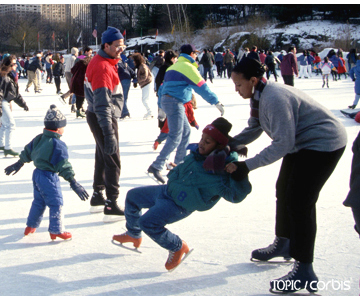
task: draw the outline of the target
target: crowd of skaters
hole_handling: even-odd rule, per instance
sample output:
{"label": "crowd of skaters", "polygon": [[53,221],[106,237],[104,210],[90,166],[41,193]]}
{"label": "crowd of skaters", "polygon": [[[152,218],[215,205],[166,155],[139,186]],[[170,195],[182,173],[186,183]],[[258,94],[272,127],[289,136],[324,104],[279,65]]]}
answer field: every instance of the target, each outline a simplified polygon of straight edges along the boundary
{"label": "crowd of skaters", "polygon": [[[273,243],[266,248],[254,250],[251,257],[260,261],[267,261],[275,257],[296,258],[294,269],[284,278],[302,283],[309,279],[319,281],[312,268],[315,233],[312,229],[306,254],[302,254],[298,239],[302,236],[282,221],[288,219],[286,213],[303,222],[303,212],[295,214],[279,203],[291,198],[298,200],[306,195],[313,208],[321,188],[333,171],[345,148],[346,142],[346,132],[334,115],[296,88],[269,82],[263,76],[272,72],[277,83],[275,63],[279,63],[285,85],[294,86],[294,75],[299,76],[296,46],[290,46],[287,53],[277,57],[270,51],[258,50],[256,46],[237,56],[228,49],[222,54],[223,60],[219,63],[221,71],[233,80],[237,92],[245,99],[250,99],[251,115],[248,127],[235,137],[235,142],[230,143],[228,135],[232,125],[221,117],[206,127],[198,146],[192,148],[191,157],[185,156],[190,134],[189,123],[184,105],[191,101],[194,91],[219,110],[222,117],[225,111],[224,107],[205,82],[208,75],[212,83],[211,71],[216,60],[211,52],[204,50],[202,57],[198,58],[199,51],[192,44],[184,44],[180,49],[178,61],[169,62],[162,84],[155,83],[155,90],[159,98],[159,106],[164,112],[169,128],[165,145],[157,158],[147,170],[162,184],[166,183],[160,173],[171,152],[177,148],[175,160],[167,185],[143,187],[129,191],[126,201],[125,213],[118,205],[120,166],[118,119],[130,117],[130,111],[123,116],[124,97],[118,72],[121,53],[125,50],[124,38],[118,29],[109,26],[102,36],[101,50],[93,57],[89,48],[84,48],[84,54],[73,48],[66,62],[62,56],[53,59],[52,53],[36,53],[27,69],[28,83],[26,90],[34,83],[35,94],[41,92],[38,71],[47,73],[46,84],[52,84],[52,77],[65,76],[69,85],[69,93],[62,94],[57,84],[56,92],[65,104],[68,97],[70,106],[85,98],[88,104],[86,118],[96,144],[95,163],[93,187],[94,192],[89,203],[95,207],[103,207],[105,216],[126,216],[128,231],[121,235],[115,235],[113,239],[121,243],[141,244],[141,230],[146,233],[161,246],[170,251],[165,267],[170,270],[180,264],[183,255],[189,253],[188,245],[178,237],[168,232],[164,226],[187,217],[193,210],[208,210],[218,201],[224,185],[229,189],[239,185],[226,185],[222,174],[215,178],[220,180],[218,192],[204,204],[200,193],[194,191],[200,184],[189,186],[189,192],[194,193],[188,196],[176,176],[188,173],[183,161],[204,173],[204,169],[216,175],[220,161],[222,169],[225,164],[229,182],[244,182],[245,187],[238,189],[246,196],[250,191],[247,176],[254,169],[271,163],[284,157],[277,185],[279,190],[277,214],[283,215]],[[36,137],[21,153],[19,161],[4,170],[7,175],[18,172],[25,162],[34,161],[33,157],[40,157],[43,162],[34,172],[34,188],[46,186],[51,194],[50,183],[43,182],[44,174],[36,170],[51,170],[51,177],[60,174],[83,201],[89,198],[86,190],[76,182],[63,142],[58,141],[66,125],[66,119],[53,104],[46,113],[44,133]],[[297,130],[301,125],[305,131],[311,122],[304,115],[298,127],[281,124],[282,129],[294,135],[295,144],[264,151],[273,157],[266,157],[265,165],[258,159],[265,156],[258,155],[245,161],[225,162],[230,151],[237,152],[238,144],[248,144],[260,135],[259,128],[273,138],[277,132],[286,144],[289,138],[279,129],[273,130],[285,117],[266,116],[277,112],[278,105],[273,98],[283,102],[291,110],[294,99],[302,101],[318,124],[319,132],[324,138],[323,144],[316,142],[320,149],[314,151],[298,138]],[[146,113],[143,119],[150,119],[154,117],[147,105],[152,84],[155,76],[155,81],[172,51],[158,53],[157,59],[149,54],[136,53],[127,58],[122,70],[128,71],[134,84],[139,84],[142,89],[142,97]],[[310,160],[321,163],[316,169],[324,170],[325,177],[320,180],[303,174],[301,179],[314,186],[308,193],[289,195],[289,188],[294,191],[296,187],[290,185],[290,176],[297,176],[298,172],[293,168],[298,166],[299,171],[308,169],[303,163],[310,164]],[[317,62],[325,83],[330,73],[334,80],[340,79],[339,69],[345,65],[341,52],[330,51],[326,58]],[[16,96],[12,99],[27,112],[29,109],[19,93],[17,82],[19,75],[16,56],[8,55],[3,61],[2,70],[12,81],[1,79],[15,87]],[[52,207],[42,191],[38,190],[29,215],[25,235],[35,232],[41,220],[45,205]],[[60,231],[62,196],[56,178],[57,208],[55,226],[50,233],[51,238],[70,239],[71,234]],[[348,195],[345,205],[352,207],[356,224],[354,229],[359,233],[360,221],[358,200]],[[316,62],[315,56],[310,57],[310,52],[304,51],[299,63],[304,62],[301,78],[305,78],[310,65]],[[141,208],[150,208],[149,214],[155,206],[161,209],[161,215],[155,211],[156,219],[150,219],[150,225],[141,218]],[[349,64],[351,78],[358,81],[359,59],[355,50],[356,63]],[[40,154],[45,149],[54,152],[58,149],[61,156],[55,158]],[[7,126],[8,116],[4,94],[2,124]],[[185,198],[195,195],[201,202],[195,206]],[[330,125],[334,137],[321,132],[321,128]],[[48,145],[48,138],[56,138],[57,145]],[[203,78],[197,69],[198,63],[203,66]],[[45,200],[38,211],[35,201]],[[80,94],[73,84],[80,85],[84,92]],[[59,72],[53,73],[53,65],[60,65]],[[74,83],[77,72],[84,87],[79,82]],[[352,178],[356,178],[357,171],[352,170]],[[84,117],[81,113],[82,103],[76,111]],[[203,174],[205,179],[210,179],[208,174]],[[204,162],[201,168],[196,163]],[[142,204],[137,198],[142,195]],[[273,122],[268,122],[266,118],[272,118]],[[325,72],[325,64],[330,71]],[[324,145],[327,140],[331,145]],[[273,281],[269,284],[274,289]],[[32,153],[38,147],[37,153]],[[329,156],[333,161],[329,163]]]}

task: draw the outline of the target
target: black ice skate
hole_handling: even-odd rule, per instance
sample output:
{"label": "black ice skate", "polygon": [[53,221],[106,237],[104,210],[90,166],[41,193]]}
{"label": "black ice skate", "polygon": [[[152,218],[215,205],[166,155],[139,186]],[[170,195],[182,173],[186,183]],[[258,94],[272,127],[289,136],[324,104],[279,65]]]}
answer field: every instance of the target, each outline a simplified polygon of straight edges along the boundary
{"label": "black ice skate", "polygon": [[103,211],[103,208],[105,204],[105,199],[103,195],[102,191],[96,192],[95,190],[90,200],[90,206],[91,204],[90,213],[98,213]]}
{"label": "black ice skate", "polygon": [[[285,259],[284,260],[288,261],[292,258],[289,254],[289,248],[290,240],[286,238],[278,237],[276,235],[274,242],[268,246],[269,247],[257,249],[252,252],[252,256],[250,260],[254,262],[268,261],[276,257],[282,257]],[[276,261],[277,264],[278,263],[284,263],[284,261]],[[274,261],[269,261],[274,263],[276,263]]]}
{"label": "black ice skate", "polygon": [[120,221],[125,219],[124,212],[124,211],[120,209],[116,202],[117,201],[112,201],[108,199],[105,202],[104,213],[104,217],[103,221],[106,223],[111,222],[115,222]]}
{"label": "black ice skate", "polygon": [[298,261],[295,261],[293,268],[288,274],[280,278],[270,281],[270,292],[274,294],[284,294],[293,293],[305,289],[313,295],[313,293],[317,292],[318,279],[316,275],[313,270],[312,263],[302,263]]}
{"label": "black ice skate", "polygon": [[165,184],[165,180],[164,179],[161,175],[159,170],[156,169],[152,166],[150,166],[147,171],[148,175],[151,177],[160,184],[161,182],[161,184]]}

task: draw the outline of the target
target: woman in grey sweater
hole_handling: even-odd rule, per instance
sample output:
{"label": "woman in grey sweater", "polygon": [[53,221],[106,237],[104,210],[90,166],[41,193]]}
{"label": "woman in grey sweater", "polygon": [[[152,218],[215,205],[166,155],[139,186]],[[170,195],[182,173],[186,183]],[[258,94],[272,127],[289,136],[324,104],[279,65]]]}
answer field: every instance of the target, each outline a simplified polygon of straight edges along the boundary
{"label": "woman in grey sweater", "polygon": [[241,179],[247,176],[249,172],[283,158],[276,186],[276,225],[275,232],[276,236],[274,242],[266,248],[258,249],[252,252],[252,261],[267,261],[275,257],[283,257],[287,260],[294,258],[295,263],[292,271],[285,276],[270,282],[272,292],[293,292],[305,288],[312,293],[317,290],[318,279],[312,268],[316,230],[316,203],[321,189],[334,170],[345,148],[347,141],[346,130],[331,112],[306,94],[296,88],[267,81],[263,76],[265,71],[263,67],[257,60],[245,58],[233,68],[232,77],[237,92],[245,99],[250,99],[251,115],[248,121],[248,126],[241,133],[234,137],[233,145],[250,143],[258,138],[263,131],[272,139],[271,144],[253,157],[241,162],[237,162],[237,170],[231,175],[235,178]]}

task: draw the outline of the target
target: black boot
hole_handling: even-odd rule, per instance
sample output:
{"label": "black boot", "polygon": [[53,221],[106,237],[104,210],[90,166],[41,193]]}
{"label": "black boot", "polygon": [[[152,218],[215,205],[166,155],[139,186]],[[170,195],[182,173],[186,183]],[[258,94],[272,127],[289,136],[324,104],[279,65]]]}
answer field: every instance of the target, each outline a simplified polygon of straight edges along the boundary
{"label": "black boot", "polygon": [[288,274],[280,278],[270,281],[270,292],[277,294],[282,293],[282,294],[293,293],[300,290],[305,289],[305,288],[311,293],[317,292],[318,279],[316,275],[313,270],[312,263],[304,263],[297,261],[295,261],[293,268]]}
{"label": "black boot", "polygon": [[105,199],[103,195],[102,191],[94,191],[94,192],[90,200],[90,204],[91,206],[90,211],[91,213],[95,213],[102,212],[105,204]]}
{"label": "black boot", "polygon": [[104,214],[104,222],[114,222],[119,221],[124,219],[124,211],[120,209],[118,205],[117,204],[116,200],[112,200],[108,199],[105,201]]}
{"label": "black boot", "polygon": [[252,261],[267,261],[273,258],[278,257],[282,257],[286,260],[290,260],[291,256],[289,254],[290,239],[276,236],[274,242],[267,247],[254,250],[252,253],[251,258]]}

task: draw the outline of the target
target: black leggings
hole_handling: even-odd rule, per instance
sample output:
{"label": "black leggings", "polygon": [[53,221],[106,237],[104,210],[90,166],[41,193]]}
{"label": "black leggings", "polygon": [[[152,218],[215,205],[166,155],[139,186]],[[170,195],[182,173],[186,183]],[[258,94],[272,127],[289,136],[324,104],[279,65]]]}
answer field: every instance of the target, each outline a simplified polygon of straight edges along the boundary
{"label": "black leggings", "polygon": [[345,149],[345,147],[332,152],[325,152],[310,150],[301,150],[296,153],[286,155],[283,159],[278,179],[276,185],[276,195],[277,199],[276,208],[276,224],[275,231],[277,236],[288,238],[290,239],[290,254],[294,259],[304,263],[309,263],[313,262],[315,238],[316,234],[316,204],[321,189],[334,170]]}

